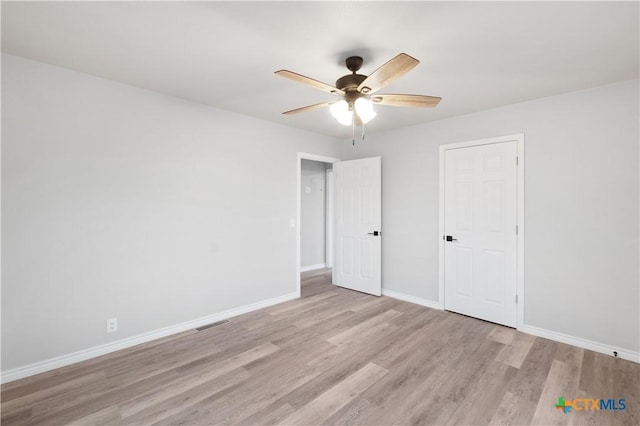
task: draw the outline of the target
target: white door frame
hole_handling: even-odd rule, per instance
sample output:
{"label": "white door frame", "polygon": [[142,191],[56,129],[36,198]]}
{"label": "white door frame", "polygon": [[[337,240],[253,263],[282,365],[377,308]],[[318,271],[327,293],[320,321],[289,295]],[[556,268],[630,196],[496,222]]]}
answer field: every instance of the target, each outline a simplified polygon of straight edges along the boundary
{"label": "white door frame", "polygon": [[438,305],[440,309],[444,309],[445,286],[444,281],[444,242],[442,238],[445,232],[444,228],[445,156],[446,151],[452,149],[514,141],[517,141],[517,156],[518,160],[517,177],[517,250],[516,262],[517,266],[517,280],[516,284],[517,298],[517,309],[516,327],[519,331],[524,325],[524,308],[525,304],[524,281],[524,240],[525,236],[524,213],[524,134],[516,134],[459,143],[440,145],[439,172],[439,286],[439,300]]}
{"label": "white door frame", "polygon": [[324,156],[313,154],[298,152],[297,155],[296,165],[297,171],[297,181],[296,188],[297,186],[296,198],[297,202],[296,223],[295,230],[296,228],[296,272],[297,294],[299,298],[301,295],[300,263],[301,257],[300,225],[301,219],[301,165],[303,159],[333,164],[342,161],[337,158]]}
{"label": "white door frame", "polygon": [[333,169],[326,168],[325,173],[325,193],[326,197],[325,218],[325,263],[327,268],[333,268],[334,252],[334,244],[333,240],[334,230],[334,200],[335,194]]}

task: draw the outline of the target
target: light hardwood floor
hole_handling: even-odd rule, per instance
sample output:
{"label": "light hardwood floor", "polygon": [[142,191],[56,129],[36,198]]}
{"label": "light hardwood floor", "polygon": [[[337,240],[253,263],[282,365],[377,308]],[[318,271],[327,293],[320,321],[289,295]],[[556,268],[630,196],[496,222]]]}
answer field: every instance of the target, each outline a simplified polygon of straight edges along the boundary
{"label": "light hardwood floor", "polygon": [[[303,298],[237,317],[228,322],[200,331],[190,331],[2,386],[2,425],[111,424],[366,424],[371,425],[404,424],[603,424],[640,425],[640,365],[521,333],[508,328],[456,314],[431,309],[385,297],[378,298],[331,286],[328,270],[303,273]],[[561,395],[568,401],[577,398],[625,398],[625,411],[572,411],[565,414],[553,406]]]}

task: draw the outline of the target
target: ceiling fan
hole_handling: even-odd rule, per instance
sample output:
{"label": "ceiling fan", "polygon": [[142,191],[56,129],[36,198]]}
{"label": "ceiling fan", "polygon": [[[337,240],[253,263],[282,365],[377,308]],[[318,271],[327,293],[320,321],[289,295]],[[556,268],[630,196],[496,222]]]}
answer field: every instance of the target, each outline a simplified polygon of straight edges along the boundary
{"label": "ceiling fan", "polygon": [[347,125],[364,124],[371,120],[376,114],[373,108],[374,104],[380,105],[404,107],[435,107],[441,99],[440,97],[406,94],[374,94],[418,65],[419,61],[405,53],[400,53],[377,69],[369,76],[356,73],[363,65],[363,58],[358,56],[348,57],[345,62],[347,67],[352,73],[341,77],[335,82],[335,87],[317,80],[286,70],[278,70],[275,74],[316,88],[326,92],[341,96],[342,100],[324,102],[299,108],[282,113],[288,115],[329,107],[332,114],[341,124]]}

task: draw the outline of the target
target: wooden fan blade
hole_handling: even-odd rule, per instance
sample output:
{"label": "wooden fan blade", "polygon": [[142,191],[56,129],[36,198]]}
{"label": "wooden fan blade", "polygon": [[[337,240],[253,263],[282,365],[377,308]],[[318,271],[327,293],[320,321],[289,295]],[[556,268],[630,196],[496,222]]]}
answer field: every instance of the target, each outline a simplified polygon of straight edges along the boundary
{"label": "wooden fan blade", "polygon": [[359,91],[365,94],[370,94],[375,92],[386,86],[396,79],[405,74],[420,63],[418,60],[404,53],[401,53],[377,69],[362,82],[358,87],[358,91]]}
{"label": "wooden fan blade", "polygon": [[275,72],[275,74],[316,88],[326,92],[332,93],[340,95],[346,94],[341,90],[322,82],[291,71],[285,70],[280,70]]}
{"label": "wooden fan blade", "polygon": [[323,108],[331,105],[337,101],[333,101],[331,102],[325,102],[307,106],[288,111],[282,113],[285,115],[290,115],[313,110]]}
{"label": "wooden fan blade", "polygon": [[370,99],[374,104],[403,107],[417,107],[428,108],[437,106],[441,99],[440,97],[418,95],[400,94],[382,94],[373,96]]}

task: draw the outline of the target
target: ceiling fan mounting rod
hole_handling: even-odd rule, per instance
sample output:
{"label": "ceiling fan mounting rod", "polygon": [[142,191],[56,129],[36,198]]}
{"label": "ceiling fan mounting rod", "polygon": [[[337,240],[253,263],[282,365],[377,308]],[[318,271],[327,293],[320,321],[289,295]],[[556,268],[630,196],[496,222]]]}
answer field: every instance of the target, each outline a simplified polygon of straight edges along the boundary
{"label": "ceiling fan mounting rod", "polygon": [[346,67],[353,73],[340,77],[336,82],[335,87],[347,93],[352,92],[357,92],[359,85],[368,77],[364,75],[358,74],[356,73],[361,67],[363,63],[363,58],[359,56],[351,56],[345,59],[345,63]]}

